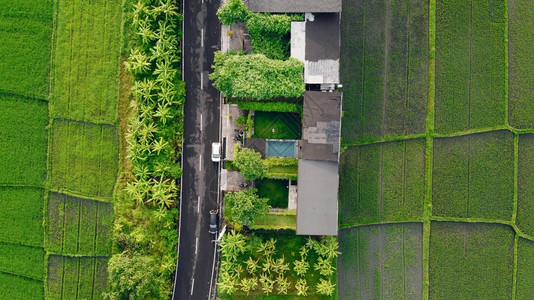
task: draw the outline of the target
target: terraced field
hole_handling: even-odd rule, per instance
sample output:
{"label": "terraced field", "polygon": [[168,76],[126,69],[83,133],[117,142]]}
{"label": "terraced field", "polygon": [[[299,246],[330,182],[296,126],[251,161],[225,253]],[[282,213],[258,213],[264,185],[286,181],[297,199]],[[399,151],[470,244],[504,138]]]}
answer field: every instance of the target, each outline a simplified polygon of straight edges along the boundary
{"label": "terraced field", "polygon": [[122,10],[120,2],[97,1],[35,0],[0,1],[0,29],[2,36],[0,47],[0,142],[0,176],[0,299],[99,299],[106,286],[108,256],[111,252],[111,232],[114,216],[111,202],[118,171],[119,145],[116,124],[117,115],[119,49],[121,45],[121,30]]}
{"label": "terraced field", "polygon": [[409,24],[410,31],[426,32],[428,52],[425,60],[428,78],[418,119],[425,125],[416,130],[395,131],[403,115],[389,120],[386,100],[392,82],[406,80],[402,73],[391,74],[385,58],[399,52],[389,46],[392,40],[407,38],[402,31],[392,29],[398,9],[396,1],[347,0],[343,2],[342,35],[342,57],[344,92],[343,143],[346,147],[340,162],[339,215],[340,229],[338,237],[342,253],[338,260],[339,299],[530,299],[534,293],[534,183],[534,82],[531,64],[534,60],[532,51],[534,3],[524,0],[491,0],[473,1],[451,0],[430,0],[426,23]]}

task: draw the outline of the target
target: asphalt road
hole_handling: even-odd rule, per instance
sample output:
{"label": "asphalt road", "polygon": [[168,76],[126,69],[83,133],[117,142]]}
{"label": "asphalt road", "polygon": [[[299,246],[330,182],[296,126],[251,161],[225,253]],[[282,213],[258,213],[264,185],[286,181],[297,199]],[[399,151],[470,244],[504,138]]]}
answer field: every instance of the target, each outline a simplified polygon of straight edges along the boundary
{"label": "asphalt road", "polygon": [[214,254],[213,236],[208,233],[209,223],[209,211],[217,206],[219,164],[211,161],[211,143],[219,140],[219,129],[220,103],[219,92],[209,84],[208,76],[213,62],[213,53],[220,48],[220,25],[215,13],[219,6],[219,0],[183,0],[184,23],[183,42],[183,72],[186,85],[186,93],[184,129],[183,170],[180,229],[179,254],[177,273],[174,284],[173,299],[208,299],[210,292],[210,284]]}

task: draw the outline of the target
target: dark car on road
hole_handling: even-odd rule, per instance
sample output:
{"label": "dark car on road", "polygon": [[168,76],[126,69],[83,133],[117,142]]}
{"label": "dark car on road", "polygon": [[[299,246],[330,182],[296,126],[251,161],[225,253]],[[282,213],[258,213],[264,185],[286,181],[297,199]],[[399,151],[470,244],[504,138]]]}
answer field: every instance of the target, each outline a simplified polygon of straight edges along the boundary
{"label": "dark car on road", "polygon": [[216,234],[218,231],[218,209],[212,209],[214,210],[210,210],[210,220],[209,233],[212,234]]}

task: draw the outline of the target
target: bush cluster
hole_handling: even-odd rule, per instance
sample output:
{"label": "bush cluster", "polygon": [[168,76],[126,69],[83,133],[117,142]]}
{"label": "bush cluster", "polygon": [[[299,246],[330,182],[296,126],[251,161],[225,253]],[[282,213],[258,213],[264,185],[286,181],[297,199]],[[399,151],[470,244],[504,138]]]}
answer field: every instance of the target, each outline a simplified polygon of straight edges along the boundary
{"label": "bush cluster", "polygon": [[[172,288],[171,277],[175,268],[177,237],[175,227],[177,212],[178,180],[182,173],[179,159],[182,153],[183,119],[182,109],[185,98],[185,85],[180,79],[180,52],[179,39],[181,35],[180,25],[183,19],[173,1],[169,0],[139,0],[133,7],[131,27],[136,37],[124,68],[133,74],[135,78],[132,89],[133,96],[130,103],[132,111],[126,136],[127,148],[127,159],[131,164],[131,170],[122,175],[127,178],[124,190],[119,191],[115,205],[116,215],[114,238],[120,253],[113,255],[109,264],[109,298],[168,298]],[[142,276],[138,281],[131,280],[142,272]]]}

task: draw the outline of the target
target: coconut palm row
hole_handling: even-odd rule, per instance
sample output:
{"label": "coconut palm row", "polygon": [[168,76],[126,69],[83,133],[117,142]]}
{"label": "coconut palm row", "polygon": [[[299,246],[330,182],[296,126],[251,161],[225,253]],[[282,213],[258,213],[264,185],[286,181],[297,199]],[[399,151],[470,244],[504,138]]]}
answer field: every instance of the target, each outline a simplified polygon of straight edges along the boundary
{"label": "coconut palm row", "polygon": [[184,85],[179,79],[181,74],[179,62],[180,48],[178,37],[181,33],[179,27],[181,16],[177,13],[178,9],[172,0],[140,0],[134,6],[132,24],[138,37],[137,44],[132,48],[124,67],[135,76],[135,80],[132,87],[133,98],[130,103],[132,112],[126,137],[127,147],[127,158],[131,161],[134,178],[126,185],[126,192],[134,202],[161,209],[168,209],[175,206],[178,188],[175,180],[182,175],[178,160],[181,154],[181,142],[183,129],[182,120],[182,106],[185,98]]}
{"label": "coconut palm row", "polygon": [[[332,263],[339,254],[336,237],[325,237],[320,241],[309,238],[299,251],[300,260],[294,260],[292,264],[286,261],[284,256],[276,257],[276,239],[272,238],[254,247],[246,243],[250,240],[240,233],[232,231],[221,242],[219,250],[222,254],[218,287],[220,292],[224,294],[233,294],[240,290],[248,295],[252,291],[261,291],[265,294],[271,294],[275,292],[279,294],[287,294],[292,284],[287,273],[293,266],[293,270],[297,275],[296,282],[294,287],[297,295],[306,296],[309,290],[308,284],[305,277],[309,270],[308,254],[311,249],[319,255],[317,262],[313,264],[313,269],[322,276],[315,288],[316,293],[324,295],[332,295],[335,290],[335,283],[331,282],[329,278],[336,271]],[[245,261],[246,253],[251,253]],[[242,259],[240,263],[238,258]]]}

